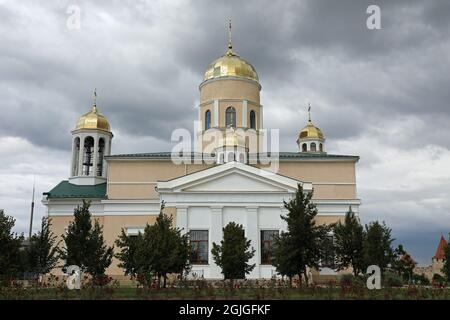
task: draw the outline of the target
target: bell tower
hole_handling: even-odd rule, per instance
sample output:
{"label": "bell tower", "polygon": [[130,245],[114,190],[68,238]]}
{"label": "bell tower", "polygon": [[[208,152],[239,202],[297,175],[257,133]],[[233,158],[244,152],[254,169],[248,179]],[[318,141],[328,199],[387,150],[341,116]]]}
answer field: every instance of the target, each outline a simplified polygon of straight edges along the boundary
{"label": "bell tower", "polygon": [[69,181],[71,184],[82,185],[95,185],[106,182],[106,177],[107,173],[106,162],[103,157],[111,154],[111,141],[113,137],[108,120],[98,111],[96,103],[97,93],[94,89],[94,99],[92,107],[90,111],[79,118],[76,127],[72,132],[72,156]]}

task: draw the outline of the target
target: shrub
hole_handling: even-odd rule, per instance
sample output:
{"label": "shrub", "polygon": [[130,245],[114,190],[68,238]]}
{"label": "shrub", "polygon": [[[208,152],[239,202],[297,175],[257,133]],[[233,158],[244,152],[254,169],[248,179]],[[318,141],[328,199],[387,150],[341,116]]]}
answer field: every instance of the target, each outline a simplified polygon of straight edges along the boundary
{"label": "shrub", "polygon": [[414,273],[411,279],[411,281],[413,284],[424,285],[429,285],[430,283],[429,279],[422,273],[421,275],[415,274]]}
{"label": "shrub", "polygon": [[384,276],[383,283],[386,287],[400,287],[403,285],[403,281],[401,277],[398,275],[394,273],[390,272],[386,272]]}
{"label": "shrub", "polygon": [[432,280],[434,285],[439,285],[441,286],[445,284],[445,277],[441,276],[443,275],[438,274],[434,274]]}

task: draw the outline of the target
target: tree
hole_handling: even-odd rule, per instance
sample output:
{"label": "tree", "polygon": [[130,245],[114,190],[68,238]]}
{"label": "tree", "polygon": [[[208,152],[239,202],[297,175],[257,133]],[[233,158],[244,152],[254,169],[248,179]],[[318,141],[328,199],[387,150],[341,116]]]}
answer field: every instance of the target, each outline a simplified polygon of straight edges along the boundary
{"label": "tree", "polygon": [[91,214],[89,210],[90,202],[83,200],[82,206],[78,206],[74,211],[74,220],[69,225],[67,234],[62,235],[65,245],[60,252],[60,256],[65,262],[65,266],[75,265],[79,266],[81,270],[86,272],[95,277],[104,275],[106,269],[111,263],[113,255],[113,247],[108,247],[104,241],[102,229],[97,220],[94,223],[94,227],[92,227]]}
{"label": "tree", "polygon": [[365,238],[364,229],[357,217],[350,207],[348,212],[347,212],[343,223],[340,222],[333,226],[334,232],[334,246],[336,257],[336,266],[338,270],[342,270],[352,266],[354,276],[358,276],[362,272],[364,272],[364,236]]}
{"label": "tree", "polygon": [[40,275],[48,273],[55,267],[58,261],[58,247],[55,245],[57,237],[51,231],[51,220],[47,217],[43,217],[41,223],[41,230],[36,234],[32,235],[28,246],[26,250],[27,254],[28,266],[29,271],[35,274]]}
{"label": "tree", "polygon": [[114,256],[121,261],[118,266],[124,269],[125,275],[130,275],[134,277],[139,273],[139,261],[137,253],[141,245],[142,239],[142,234],[140,233],[136,236],[127,235],[123,228],[119,237],[115,242],[115,243],[121,250]]}
{"label": "tree", "polygon": [[446,281],[450,283],[450,244],[448,244],[445,246],[444,253],[445,257],[444,264],[442,270],[443,274],[445,275]]}
{"label": "tree", "polygon": [[364,243],[364,256],[365,266],[374,265],[378,265],[383,273],[386,269],[393,261],[394,254],[391,245],[394,240],[391,236],[391,229],[387,227],[384,221],[381,225],[378,221],[375,221],[366,226],[366,235]]}
{"label": "tree", "polygon": [[21,252],[22,243],[24,239],[23,235],[19,236],[15,233],[11,231],[15,224],[15,219],[5,214],[3,210],[0,210],[0,280],[8,280],[18,275],[24,269],[22,268],[23,262],[23,255]]}
{"label": "tree", "polygon": [[413,277],[413,271],[417,264],[412,258],[404,249],[400,243],[393,253],[393,258],[392,267],[393,271],[403,278],[403,280],[410,281]]}
{"label": "tree", "polygon": [[[173,218],[167,215],[163,212],[164,206],[162,202],[160,212],[154,225],[146,225],[143,236],[134,244],[128,240],[122,248],[122,255],[118,257],[128,268],[130,273],[135,271],[143,275],[147,278],[151,275],[155,275],[158,280],[158,287],[161,287],[161,280],[163,280],[163,287],[166,287],[166,282],[169,274],[173,273],[182,274],[185,270],[189,268],[189,246],[187,234],[181,235],[181,229],[173,227]],[[126,251],[128,253],[123,255]]]}
{"label": "tree", "polygon": [[[275,240],[275,251],[273,264],[281,275],[292,276],[293,270],[301,282],[303,274],[307,284],[308,282],[307,267],[319,269],[321,260],[324,256],[324,248],[322,245],[323,240],[328,236],[329,227],[322,225],[316,225],[315,218],[318,212],[316,207],[311,200],[314,192],[304,194],[302,186],[298,183],[298,189],[294,197],[288,202],[284,201],[284,207],[289,211],[286,216],[281,215],[281,217],[287,224],[287,236],[284,231]],[[281,252],[289,252],[289,255],[283,257]]]}
{"label": "tree", "polygon": [[217,265],[221,267],[224,278],[232,280],[237,279],[244,279],[246,274],[250,273],[254,268],[256,264],[248,264],[248,261],[254,256],[255,251],[252,247],[250,250],[251,240],[247,240],[242,225],[230,221],[223,229],[223,239],[220,244],[213,243],[213,247],[211,251],[214,260]]}
{"label": "tree", "polygon": [[292,283],[292,279],[297,273],[297,269],[295,265],[290,262],[295,260],[294,252],[290,248],[294,247],[293,240],[289,233],[283,232],[278,236],[275,236],[274,239],[273,264],[276,268],[277,272],[283,276],[287,276],[291,285]]}

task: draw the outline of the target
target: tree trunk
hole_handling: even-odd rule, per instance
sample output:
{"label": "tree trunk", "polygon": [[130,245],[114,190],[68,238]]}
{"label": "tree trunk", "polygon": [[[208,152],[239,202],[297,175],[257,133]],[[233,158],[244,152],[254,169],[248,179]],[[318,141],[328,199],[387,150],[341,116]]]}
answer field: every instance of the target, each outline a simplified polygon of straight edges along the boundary
{"label": "tree trunk", "polygon": [[163,288],[166,288],[167,278],[167,277],[165,274],[163,278],[164,279],[163,282]]}

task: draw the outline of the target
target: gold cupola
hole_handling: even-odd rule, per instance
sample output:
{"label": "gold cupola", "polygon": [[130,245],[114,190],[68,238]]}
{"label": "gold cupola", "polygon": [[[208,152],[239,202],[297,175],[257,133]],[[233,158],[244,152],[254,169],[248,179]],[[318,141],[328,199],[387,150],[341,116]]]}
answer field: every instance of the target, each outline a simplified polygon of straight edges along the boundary
{"label": "gold cupola", "polygon": [[301,130],[298,136],[298,139],[310,138],[317,139],[324,139],[324,136],[320,128],[317,127],[309,120],[307,125]]}
{"label": "gold cupola", "polygon": [[87,113],[83,115],[78,119],[77,124],[75,130],[84,129],[90,129],[101,130],[105,131],[110,132],[110,126],[108,121],[105,116],[98,112],[96,104],[96,91],[94,91],[94,102],[91,110]]}
{"label": "gold cupola", "polygon": [[300,131],[297,138],[297,142],[300,152],[324,152],[324,146],[325,138],[321,129],[314,125],[311,120],[311,107],[308,103],[308,115],[309,117],[307,125],[302,129]]}
{"label": "gold cupola", "polygon": [[243,78],[259,82],[259,78],[255,69],[250,63],[238,55],[233,49],[231,37],[231,22],[230,20],[229,29],[229,38],[228,49],[226,53],[217,59],[208,66],[205,72],[203,80],[204,81],[211,79],[219,78],[224,77],[234,77]]}

